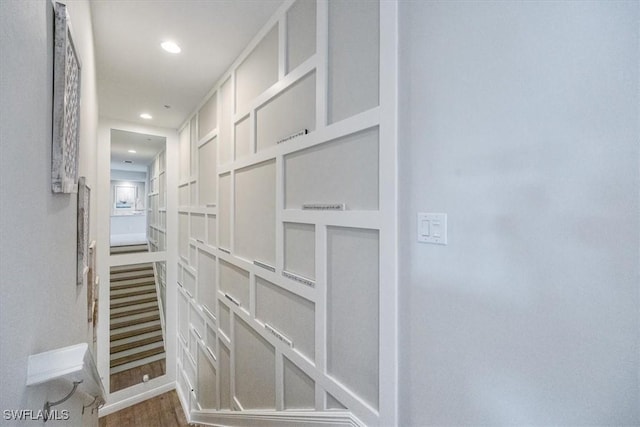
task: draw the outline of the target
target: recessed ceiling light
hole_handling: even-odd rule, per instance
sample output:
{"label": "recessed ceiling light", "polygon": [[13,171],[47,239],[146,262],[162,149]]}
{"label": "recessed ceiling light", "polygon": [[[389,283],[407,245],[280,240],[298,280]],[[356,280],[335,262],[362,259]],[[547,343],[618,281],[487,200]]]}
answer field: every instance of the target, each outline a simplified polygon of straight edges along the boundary
{"label": "recessed ceiling light", "polygon": [[170,53],[176,54],[181,52],[181,48],[175,43],[171,41],[166,41],[162,43],[161,42],[161,47],[166,51]]}
{"label": "recessed ceiling light", "polygon": [[136,151],[136,150],[131,149],[127,151],[130,153],[134,153],[135,155]]}
{"label": "recessed ceiling light", "polygon": [[140,113],[140,117],[144,119],[148,119],[146,120],[152,119],[152,116],[150,114],[146,113],[142,113],[141,115]]}

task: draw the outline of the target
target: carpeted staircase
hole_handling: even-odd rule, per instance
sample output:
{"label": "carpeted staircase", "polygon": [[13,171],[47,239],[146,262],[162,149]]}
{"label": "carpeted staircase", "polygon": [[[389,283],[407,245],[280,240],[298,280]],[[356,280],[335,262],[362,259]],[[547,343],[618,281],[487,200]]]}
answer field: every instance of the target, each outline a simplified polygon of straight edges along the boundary
{"label": "carpeted staircase", "polygon": [[110,362],[111,374],[117,373],[163,359],[165,355],[153,266],[151,263],[112,267],[110,285]]}

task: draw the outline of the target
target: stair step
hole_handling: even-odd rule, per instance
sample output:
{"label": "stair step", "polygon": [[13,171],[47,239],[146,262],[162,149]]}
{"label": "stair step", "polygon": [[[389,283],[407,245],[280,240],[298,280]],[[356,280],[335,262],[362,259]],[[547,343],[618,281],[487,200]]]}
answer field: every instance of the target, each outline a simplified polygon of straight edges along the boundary
{"label": "stair step", "polygon": [[156,311],[158,311],[157,303],[148,307],[132,310],[114,313],[111,313],[110,318],[111,319],[121,318],[130,315],[142,313],[146,313]]}
{"label": "stair step", "polygon": [[110,348],[111,355],[112,354],[139,347],[149,344],[155,343],[164,341],[161,334],[158,335],[147,338],[134,341],[129,343],[117,345]]}
{"label": "stair step", "polygon": [[153,294],[155,295],[156,291],[154,287],[143,289],[137,290],[133,290],[128,292],[122,293],[114,293],[112,292],[110,297],[111,297],[112,302],[114,300],[131,297],[136,296],[144,295]]}
{"label": "stair step", "polygon": [[141,244],[139,245],[112,246],[110,249],[110,254],[123,254],[141,252],[148,252],[148,248],[147,244]]}
{"label": "stair step", "polygon": [[143,263],[141,264],[123,265],[110,267],[110,271],[111,273],[115,273],[133,271],[137,271],[147,269],[152,269],[154,264],[150,263]]}
{"label": "stair step", "polygon": [[[118,336],[129,333],[141,334],[140,330],[148,330],[148,328],[152,328],[156,328],[161,327],[161,323],[159,320],[157,321],[137,324],[116,329],[111,330],[109,334],[115,337],[111,342],[115,341]],[[154,329],[153,332],[158,332]]]}
{"label": "stair step", "polygon": [[153,343],[139,346],[126,350],[119,352],[111,352],[109,357],[110,361],[120,359],[129,356],[135,355],[159,348],[163,348],[164,346],[163,342],[157,342]]}
{"label": "stair step", "polygon": [[144,279],[120,280],[116,281],[111,284],[110,289],[111,291],[125,289],[133,287],[137,287],[151,284],[155,285],[155,281],[154,278]]}
{"label": "stair step", "polygon": [[148,332],[146,333],[130,337],[118,340],[110,340],[110,348],[116,347],[121,345],[126,344],[137,342],[141,340],[145,340],[145,339],[159,336],[163,336],[162,331],[157,330],[157,331]]}
{"label": "stair step", "polygon": [[164,347],[164,342],[155,342],[149,344],[137,346],[129,349],[118,352],[110,352],[110,360],[114,360],[122,358],[129,356],[136,355],[151,350]]}
{"label": "stair step", "polygon": [[164,349],[161,345],[160,347],[155,348],[138,353],[119,358],[111,361],[110,366],[111,368],[119,366],[124,364],[142,359],[162,353],[164,353]]}
{"label": "stair step", "polygon": [[153,270],[144,270],[128,272],[111,273],[110,277],[110,281],[113,285],[114,282],[120,282],[126,280],[138,279],[142,279],[146,280],[150,278],[154,278]]}
{"label": "stair step", "polygon": [[148,283],[134,286],[129,286],[117,289],[111,289],[110,296],[111,294],[111,298],[118,297],[116,296],[126,294],[130,292],[146,290],[152,291],[156,292],[156,287],[154,283]]}
{"label": "stair step", "polygon": [[151,326],[137,329],[126,332],[116,334],[112,334],[109,341],[115,341],[139,335],[150,332],[161,331],[161,327],[162,326],[158,325]]}
{"label": "stair step", "polygon": [[110,326],[111,330],[114,330],[126,327],[152,322],[159,321],[160,319],[159,313],[154,315],[141,317],[128,320],[123,320],[116,322],[112,322]]}
{"label": "stair step", "polygon": [[139,304],[148,303],[152,302],[157,301],[157,297],[155,295],[151,297],[138,299],[127,301],[115,303],[111,303],[110,307],[113,309],[125,307],[134,306]]}
{"label": "stair step", "polygon": [[123,372],[127,370],[139,367],[161,360],[165,360],[165,353],[163,353],[135,361],[123,364],[111,369],[110,370],[111,375],[118,373]]}
{"label": "stair step", "polygon": [[134,310],[142,309],[146,309],[150,308],[157,309],[158,305],[157,301],[152,302],[148,302],[134,306],[128,306],[111,309],[111,314],[115,316],[117,314],[121,317],[125,316],[127,317],[132,314],[140,314]]}

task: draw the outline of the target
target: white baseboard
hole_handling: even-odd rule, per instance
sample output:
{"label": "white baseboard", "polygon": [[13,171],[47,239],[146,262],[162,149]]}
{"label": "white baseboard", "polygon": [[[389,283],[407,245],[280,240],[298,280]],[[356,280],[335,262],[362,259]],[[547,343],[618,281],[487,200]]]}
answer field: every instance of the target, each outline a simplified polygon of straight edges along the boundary
{"label": "white baseboard", "polygon": [[170,382],[136,395],[104,406],[99,411],[99,418],[126,408],[172,390],[176,388],[175,382]]}
{"label": "white baseboard", "polygon": [[215,426],[238,427],[279,427],[283,426],[300,427],[311,427],[318,426],[327,427],[331,426],[342,427],[362,427],[365,425],[350,412],[336,411],[327,411],[323,412],[315,411],[252,411],[191,411],[190,422],[210,425]]}

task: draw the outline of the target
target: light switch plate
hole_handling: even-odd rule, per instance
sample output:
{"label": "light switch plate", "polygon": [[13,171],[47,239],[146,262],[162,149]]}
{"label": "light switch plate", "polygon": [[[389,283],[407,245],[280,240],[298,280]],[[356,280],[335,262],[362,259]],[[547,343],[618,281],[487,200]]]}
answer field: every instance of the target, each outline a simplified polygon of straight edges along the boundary
{"label": "light switch plate", "polygon": [[447,244],[447,213],[418,213],[417,218],[417,232],[418,242],[445,245]]}

